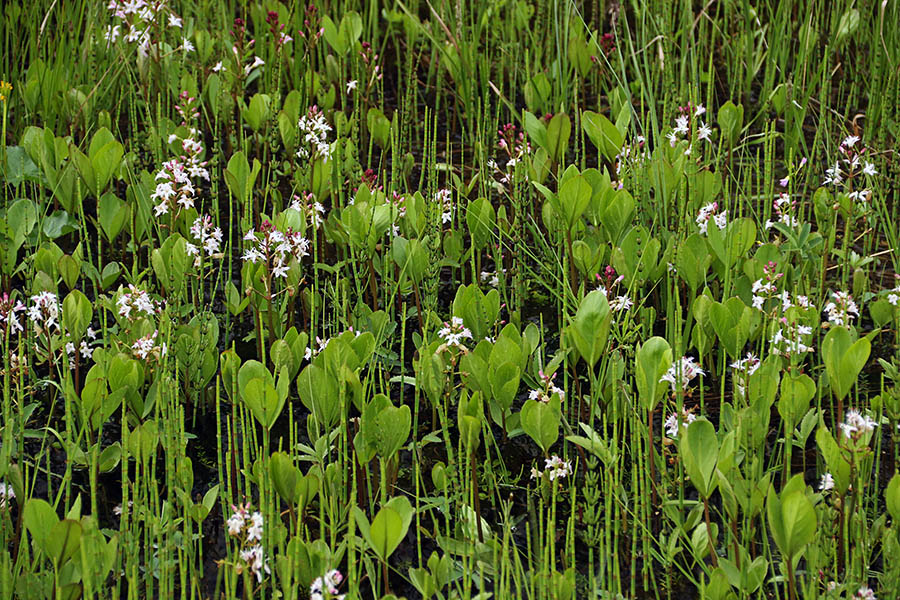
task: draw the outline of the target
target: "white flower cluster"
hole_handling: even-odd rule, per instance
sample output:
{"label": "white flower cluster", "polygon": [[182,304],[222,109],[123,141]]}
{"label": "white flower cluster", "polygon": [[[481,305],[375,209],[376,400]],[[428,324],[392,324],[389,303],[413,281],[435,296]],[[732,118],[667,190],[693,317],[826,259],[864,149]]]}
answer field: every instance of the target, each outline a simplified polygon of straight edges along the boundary
{"label": "white flower cluster", "polygon": [[789,292],[785,290],[778,294],[776,282],[783,277],[783,273],[776,273],[776,264],[771,261],[763,267],[764,273],[764,277],[757,280],[752,284],[752,291],[753,295],[752,306],[763,311],[766,301],[770,299],[777,299],[781,305],[781,311],[785,312],[792,307],[809,308],[810,304],[808,297],[803,295],[798,295],[793,301]]}
{"label": "white flower cluster", "polygon": [[[860,140],[859,136],[851,135],[841,141],[838,150],[842,157],[826,170],[825,184],[831,184],[837,186],[844,184],[846,180],[851,179],[860,174],[872,177],[878,174],[873,163],[862,159],[868,150],[865,146],[856,150],[856,145]],[[862,190],[850,198],[864,200],[872,192],[869,190]]]}
{"label": "white flower cluster", "polygon": [[[104,36],[108,48],[121,37],[128,43],[136,43],[139,54],[144,57],[148,56],[151,41],[150,36],[151,29],[160,14],[167,15],[167,27],[182,28],[182,19],[167,6],[165,0],[158,0],[149,2],[145,0],[110,0],[106,8],[121,22],[108,26]],[[187,51],[193,50],[193,46],[185,37],[183,48]]]}
{"label": "white flower cluster", "polygon": [[313,229],[317,229],[323,224],[324,220],[323,216],[325,212],[324,206],[319,202],[315,200],[315,196],[309,192],[305,197],[298,195],[294,195],[290,208],[306,216],[308,222]]}
{"label": "white flower cluster", "polygon": [[306,146],[300,148],[296,154],[298,158],[314,160],[316,156],[322,156],[327,163],[331,155],[331,148],[327,140],[327,134],[333,129],[327,122],[324,114],[314,105],[308,110],[307,114],[300,118],[298,126]]}
{"label": "white flower cluster", "polygon": [[773,209],[776,217],[776,221],[768,220],[765,223],[765,229],[771,229],[777,223],[781,223],[790,228],[798,226],[800,222],[791,212],[795,207],[795,202],[791,200],[787,193],[781,193],[775,199],[773,203]]}
{"label": "white flower cluster", "polygon": [[331,338],[323,339],[316,335],[316,341],[317,347],[315,350],[310,346],[306,348],[305,353],[305,359],[309,361],[321,352],[326,348],[331,339]]}
{"label": "white flower cluster", "polygon": [[17,498],[12,487],[12,486],[4,482],[0,482],[0,509],[5,509],[9,501]]}
{"label": "white flower cluster", "polygon": [[252,62],[250,62],[243,67],[245,77],[250,75],[253,70],[257,68],[265,65],[265,61],[258,56],[254,55]]}
{"label": "white flower cluster", "polygon": [[31,306],[27,308],[28,317],[32,322],[39,333],[44,330],[48,331],[54,328],[59,330],[59,305],[57,297],[54,293],[45,291],[31,297]]}
{"label": "white flower cluster", "polygon": [[[112,511],[114,515],[119,516],[121,516],[123,509],[122,504],[119,504],[114,507]],[[128,500],[127,505],[129,510],[133,508],[133,500]]]}
{"label": "white flower cluster", "polygon": [[261,225],[259,233],[251,228],[245,235],[243,239],[252,245],[245,251],[242,258],[254,264],[261,259],[271,266],[273,275],[279,278],[286,278],[290,268],[289,262],[292,257],[299,260],[309,254],[309,241],[298,232],[289,231],[283,232],[279,230],[270,222],[266,221]]}
{"label": "white flower cluster", "polygon": [[572,467],[570,461],[565,461],[556,455],[553,455],[551,458],[545,459],[545,468],[549,473],[549,477],[551,481],[560,478],[564,478],[572,474]]}
{"label": "white flower cluster", "polygon": [[735,392],[736,396],[744,397],[747,385],[748,385],[750,376],[756,372],[760,365],[760,359],[751,353],[747,353],[745,358],[737,360],[730,364]]}
{"label": "white flower cluster", "polygon": [[707,204],[701,208],[695,220],[701,234],[706,235],[708,230],[708,224],[711,218],[719,230],[724,230],[727,225],[727,210],[718,213],[718,203],[714,202]]}
{"label": "white flower cluster", "polygon": [[834,478],[830,472],[826,472],[821,478],[820,483],[818,487],[819,491],[827,492],[833,489],[835,484]]}
{"label": "white flower cluster", "polygon": [[135,357],[145,360],[152,355],[154,357],[159,359],[167,354],[167,346],[165,342],[158,346],[156,342],[158,335],[158,330],[154,330],[152,333],[142,337],[135,341],[132,346],[132,351]]}
{"label": "white flower cluster", "polygon": [[439,189],[434,195],[434,201],[442,206],[442,223],[448,223],[452,221],[453,209],[452,195],[449,189]]}
{"label": "white flower cluster", "polygon": [[697,365],[692,357],[684,356],[679,361],[675,361],[663,376],[658,380],[661,382],[669,382],[674,393],[680,384],[682,391],[687,390],[691,381],[699,375],[705,375],[705,372]]}
{"label": "white flower cluster", "polygon": [[627,296],[623,295],[619,295],[614,298],[609,302],[609,306],[611,310],[615,312],[619,312],[628,311],[633,305],[633,301]]}
{"label": "white flower cluster", "polygon": [[122,317],[130,320],[134,320],[140,316],[136,313],[143,313],[150,317],[154,316],[161,308],[160,303],[152,299],[147,292],[129,283],[129,291],[124,291],[117,300],[118,314]]}
{"label": "white flower cluster", "polygon": [[0,323],[4,324],[3,329],[8,331],[11,336],[24,330],[22,323],[15,314],[26,311],[25,305],[20,301],[13,303],[10,299],[8,294],[4,293],[0,299]]}
{"label": "white flower cluster", "polygon": [[342,575],[338,570],[334,569],[327,572],[322,576],[316,578],[310,585],[310,600],[326,600],[325,592],[327,592],[329,598],[336,600],[342,600],[346,595],[339,595],[339,591],[337,587],[344,580]]}
{"label": "white flower cluster", "polygon": [[572,467],[570,461],[565,461],[555,454],[549,458],[545,459],[545,471],[540,471],[534,467],[531,470],[531,479],[536,479],[541,478],[544,473],[548,474],[550,481],[567,477],[573,473]]}
{"label": "white flower cluster", "polygon": [[251,514],[248,506],[232,506],[234,512],[226,521],[226,527],[230,536],[240,538],[242,547],[239,554],[241,562],[236,565],[238,574],[242,573],[244,568],[249,568],[252,574],[261,582],[264,573],[270,573],[261,544],[263,533],[263,527],[264,519],[260,512],[256,511]]}
{"label": "white flower cluster", "polygon": [[256,233],[252,228],[244,235],[244,241],[253,243],[250,247],[244,251],[243,259],[254,264],[260,259],[272,265],[272,274],[276,277],[286,277],[290,268],[289,262],[292,256],[298,260],[309,255],[309,241],[297,231],[290,230],[283,232],[275,228],[271,221],[265,221]]}
{"label": "white flower cluster", "polygon": [[639,168],[649,156],[646,146],[646,138],[641,135],[637,135],[631,143],[624,144],[620,153],[616,156],[615,163],[616,174],[620,174],[623,166],[630,166],[633,168]]}
{"label": "white flower cluster", "polygon": [[664,423],[664,427],[666,430],[666,435],[671,438],[676,438],[679,434],[681,432],[685,431],[690,424],[696,420],[696,416],[692,413],[685,409],[683,409],[680,415],[676,412],[671,413]]}
{"label": "white flower cluster", "polygon": [[863,415],[857,410],[852,409],[847,411],[845,419],[839,426],[845,438],[855,440],[874,430],[878,423],[868,415]]}
{"label": "white flower cluster", "polygon": [[495,175],[500,177],[499,181],[503,184],[510,184],[516,165],[520,163],[523,157],[531,153],[531,147],[523,132],[519,132],[514,124],[508,122],[498,130],[499,139],[497,147],[506,153],[506,161],[505,166],[502,170],[493,158],[487,160],[487,165]]}
{"label": "white flower cluster", "polygon": [[752,291],[753,295],[752,306],[762,311],[766,300],[767,300],[776,296],[777,292],[776,279],[765,279],[761,278],[752,283]]}
{"label": "white flower cluster", "polygon": [[480,279],[482,283],[486,283],[492,287],[499,287],[499,273],[504,273],[507,271],[505,269],[501,269],[498,271],[482,271],[480,274]]}
{"label": "white flower cluster", "polygon": [[556,373],[546,374],[541,368],[538,372],[540,378],[543,383],[543,392],[535,390],[530,393],[530,398],[547,403],[553,395],[557,395],[561,401],[565,400],[566,395],[564,390],[553,383]]}
{"label": "white flower cluster", "polygon": [[849,327],[851,321],[854,317],[859,317],[859,310],[851,295],[847,292],[838,291],[832,293],[830,302],[826,304],[824,311],[827,315],[829,323],[833,326],[838,326]]}
{"label": "white flower cluster", "polygon": [[468,328],[464,327],[464,323],[462,318],[454,316],[449,323],[444,322],[444,327],[438,331],[438,335],[444,342],[447,347],[451,347],[464,348],[463,339],[472,339],[472,333]]}
{"label": "white flower cluster", "polygon": [[[172,210],[189,209],[194,207],[194,198],[196,191],[192,178],[201,178],[209,182],[209,173],[206,168],[207,162],[200,160],[203,149],[202,144],[194,139],[197,134],[197,129],[190,128],[191,137],[181,139],[181,143],[184,154],[163,163],[163,167],[154,178],[159,182],[150,198],[159,202],[154,207],[154,212],[157,217],[168,213]],[[173,134],[170,138],[170,142],[180,139]]]}
{"label": "white flower cluster", "polygon": [[770,341],[771,350],[773,354],[788,357],[797,354],[810,352],[814,348],[803,341],[813,334],[812,327],[803,325],[796,323],[788,323],[787,319],[783,318],[781,320],[783,326],[776,331]]}
{"label": "white flower cluster", "polygon": [[[76,365],[77,357],[75,344],[72,341],[68,341],[65,345],[65,350],[68,358],[68,362],[70,370],[74,370]],[[92,357],[93,351],[90,347],[85,339],[82,339],[79,344],[78,351],[84,359],[88,359]]]}
{"label": "white flower cluster", "polygon": [[873,590],[869,588],[864,586],[862,587],[854,594],[853,599],[856,600],[877,600]]}
{"label": "white flower cluster", "polygon": [[706,113],[705,107],[701,104],[694,106],[690,104],[684,107],[679,107],[680,114],[675,120],[675,127],[665,136],[669,141],[671,147],[675,147],[683,137],[689,144],[684,154],[689,156],[692,150],[691,137],[691,118],[697,119],[698,124],[696,130],[697,140],[711,142],[710,138],[712,130],[707,124],[699,120],[699,117]]}
{"label": "white flower cluster", "polygon": [[[208,215],[202,215],[195,219],[190,230],[193,238],[206,253],[208,257],[221,252],[221,243],[223,236],[221,228],[213,226],[212,217]],[[197,245],[190,243],[186,243],[186,250],[189,255],[199,256],[200,250]]]}

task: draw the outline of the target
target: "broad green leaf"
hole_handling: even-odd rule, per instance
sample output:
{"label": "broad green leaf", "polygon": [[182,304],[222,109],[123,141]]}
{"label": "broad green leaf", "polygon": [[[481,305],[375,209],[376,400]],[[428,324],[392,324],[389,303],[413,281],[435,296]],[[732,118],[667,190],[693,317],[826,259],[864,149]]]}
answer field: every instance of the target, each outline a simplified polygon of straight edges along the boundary
{"label": "broad green leaf", "polygon": [[624,134],[618,130],[616,126],[604,116],[598,113],[590,111],[584,111],[582,115],[582,126],[591,141],[602,155],[611,163],[620,151],[624,143]]}
{"label": "broad green leaf", "polygon": [[564,113],[558,113],[551,118],[547,126],[547,150],[553,162],[558,163],[562,162],[565,158],[571,131],[571,122],[568,116]]}
{"label": "broad green leaf", "polygon": [[379,456],[384,460],[390,459],[402,448],[409,436],[411,425],[411,415],[409,406],[404,405],[399,407],[389,406],[381,410],[375,418],[376,445]]}
{"label": "broad green leaf", "polygon": [[606,349],[608,337],[612,316],[607,299],[600,291],[595,290],[585,296],[569,326],[566,330],[567,336],[577,351],[580,357],[587,363],[590,368],[594,367]]}
{"label": "broad green leaf", "polygon": [[662,393],[665,389],[665,384],[660,382],[661,377],[666,373],[673,361],[671,348],[664,338],[656,336],[649,339],[639,346],[635,356],[635,380],[641,405],[648,411],[654,410]]}
{"label": "broad green leaf", "polygon": [[51,505],[42,499],[31,498],[25,503],[24,510],[23,519],[25,527],[31,535],[38,547],[44,548],[44,542],[50,534],[59,521],[57,514]]}
{"label": "broad green leaf", "polygon": [[717,480],[714,476],[719,452],[718,439],[713,425],[702,416],[688,426],[686,434],[682,437],[680,447],[683,457],[686,472],[702,497],[709,498],[717,486]]}
{"label": "broad green leaf", "polygon": [[885,490],[885,501],[886,507],[891,516],[894,521],[900,521],[900,474],[895,474],[890,481]]}
{"label": "broad green leaf", "polygon": [[566,180],[561,186],[559,192],[559,204],[562,210],[563,216],[570,231],[578,221],[579,221],[590,203],[592,195],[592,189],[586,180],[582,175],[577,175]]}
{"label": "broad green leaf", "polygon": [[298,499],[297,496],[297,486],[298,482],[302,477],[300,470],[295,466],[288,455],[283,452],[275,452],[269,459],[268,464],[270,476],[277,492],[288,504],[296,504]]}
{"label": "broad green leaf", "polygon": [[91,303],[81,291],[77,290],[72,290],[66,297],[62,304],[62,319],[63,325],[70,338],[77,341],[83,338],[91,321],[93,312]]}
{"label": "broad green leaf", "polygon": [[558,438],[560,421],[559,400],[554,397],[547,403],[531,399],[527,400],[521,409],[521,426],[525,432],[546,454]]}
{"label": "broad green leaf", "polygon": [[848,395],[869,357],[871,349],[869,338],[861,338],[854,341],[850,331],[844,327],[837,326],[831,329],[826,335],[822,343],[822,352],[830,385],[836,398],[842,400]]}

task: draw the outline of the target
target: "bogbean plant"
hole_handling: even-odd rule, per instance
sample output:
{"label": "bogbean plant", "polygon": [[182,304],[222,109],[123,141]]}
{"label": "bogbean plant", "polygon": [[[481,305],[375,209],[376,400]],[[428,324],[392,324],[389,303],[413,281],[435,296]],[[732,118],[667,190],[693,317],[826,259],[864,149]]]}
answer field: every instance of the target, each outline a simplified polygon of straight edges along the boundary
{"label": "bogbean plant", "polygon": [[900,300],[897,174],[900,7],[814,0],[767,4],[664,2],[613,4],[550,0],[452,3],[384,2],[80,1],[5,5],[0,97],[3,208],[0,214],[0,330],[3,346],[0,457],[0,591],[12,598],[587,598],[892,598],[900,586]]}

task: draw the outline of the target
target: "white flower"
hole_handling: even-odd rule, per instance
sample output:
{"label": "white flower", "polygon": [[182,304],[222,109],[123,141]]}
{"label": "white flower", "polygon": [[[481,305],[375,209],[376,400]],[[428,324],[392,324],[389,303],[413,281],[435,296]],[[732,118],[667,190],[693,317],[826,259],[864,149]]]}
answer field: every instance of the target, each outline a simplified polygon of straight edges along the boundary
{"label": "white flower", "polygon": [[28,317],[33,323],[39,332],[44,330],[59,329],[59,307],[57,297],[55,294],[45,291],[31,297],[32,305],[27,309]]}
{"label": "white flower", "polygon": [[711,218],[719,229],[724,229],[727,224],[727,210],[717,215],[718,207],[718,202],[713,202],[705,205],[701,208],[695,220],[701,234],[707,234],[709,221]]}
{"label": "white flower", "polygon": [[0,509],[6,508],[8,501],[16,498],[16,496],[12,487],[12,486],[4,482],[0,482]]}
{"label": "white flower", "polygon": [[877,600],[873,590],[867,587],[861,587],[854,596],[854,599],[865,600]]}
{"label": "white flower", "polygon": [[614,298],[609,304],[610,309],[617,312],[620,311],[628,311],[633,305],[633,303],[627,296],[621,295]]}
{"label": "white flower", "polygon": [[282,263],[278,263],[273,269],[273,276],[280,278],[286,278],[290,268]]}
{"label": "white flower", "polygon": [[357,89],[357,82],[356,80],[352,80],[347,82],[346,87],[346,93],[350,95],[350,92],[356,89]]}
{"label": "white flower", "polygon": [[336,570],[330,570],[324,575],[313,580],[310,586],[310,600],[325,600],[324,591],[328,592],[330,598],[342,600],[346,595],[339,595],[339,591],[337,587],[343,579],[342,574]]}
{"label": "white flower", "polygon": [[109,25],[106,30],[104,34],[104,39],[108,42],[107,47],[115,43],[120,36],[120,25]]}
{"label": "white flower", "polygon": [[[480,277],[482,283],[488,283],[492,287],[498,287],[499,283],[499,277],[497,272],[495,270],[494,272],[482,271]],[[503,269],[502,272],[506,272]]]}
{"label": "white flower", "polygon": [[829,491],[833,489],[835,484],[833,477],[831,473],[826,472],[822,477],[818,489],[824,492]]}
{"label": "white flower", "polygon": [[444,323],[444,327],[438,331],[438,335],[444,342],[447,347],[451,347],[464,348],[463,339],[472,339],[472,334],[470,330],[464,326],[463,319],[453,316],[450,323]]}
{"label": "white flower", "polygon": [[825,306],[824,311],[827,315],[829,321],[832,326],[849,326],[850,322],[854,316],[859,318],[859,313],[858,308],[851,295],[847,292],[838,291],[832,293],[830,302]]}
{"label": "white flower", "polygon": [[808,345],[803,341],[803,337],[811,335],[812,329],[807,326],[787,324],[785,328],[779,328],[772,337],[770,341],[771,350],[773,354],[784,356],[789,356],[795,354],[804,353],[812,351],[812,347]]}
{"label": "white flower", "polygon": [[711,142],[710,136],[713,130],[706,124],[701,122],[701,123],[698,129],[698,140],[705,140]]}
{"label": "white flower", "polygon": [[685,356],[678,361],[674,362],[664,375],[660,378],[660,382],[669,382],[671,386],[672,391],[675,392],[679,382],[683,392],[687,390],[691,381],[699,375],[705,375],[705,373],[694,361],[692,357]]}
{"label": "white flower", "polygon": [[[220,251],[220,246],[223,234],[220,228],[213,226],[212,216],[207,215],[201,215],[195,219],[190,230],[193,238],[197,241],[209,257]],[[200,254],[195,246],[192,254]],[[191,243],[187,245],[193,246]]]}
{"label": "white flower", "polygon": [[156,340],[158,336],[158,329],[152,333],[138,339],[132,346],[132,350],[135,357],[145,360],[152,354],[159,358],[166,355],[166,344],[164,343],[160,346],[156,346]]}
{"label": "white flower", "polygon": [[259,57],[254,55],[254,59],[251,64],[245,65],[244,71],[245,77],[249,75],[253,69],[264,65],[266,63]]}
{"label": "white flower", "polygon": [[869,162],[865,162],[864,166],[862,171],[864,175],[873,176],[877,175],[878,173],[875,168],[874,164]]}
{"label": "white flower", "polygon": [[666,137],[670,143],[670,146],[674,148],[678,140],[678,139],[675,132],[671,131],[666,134]]}
{"label": "white flower", "polygon": [[195,50],[195,49],[194,45],[190,42],[188,38],[184,37],[186,38],[183,38],[183,42],[182,47],[185,52],[191,52]]}
{"label": "white flower", "polygon": [[213,73],[214,72],[220,72],[226,70],[226,69],[223,65],[223,61],[218,61],[212,68]]}
{"label": "white flower", "polygon": [[673,412],[666,420],[664,424],[668,437],[672,438],[676,438],[680,432],[686,430],[689,425],[696,420],[696,416],[686,410],[683,410],[680,416],[680,424],[679,421],[679,414]]}
{"label": "white flower", "polygon": [[168,19],[168,27],[175,27],[182,28],[182,19],[174,14],[169,14]]}
{"label": "white flower", "polygon": [[240,559],[249,567],[251,571],[256,577],[258,582],[262,582],[263,573],[270,573],[270,567],[265,563],[262,545],[256,545],[245,549],[240,552]]}
{"label": "white flower", "polygon": [[[123,509],[122,504],[119,504],[114,507],[112,511],[114,515],[119,516],[121,516]],[[129,500],[127,504],[130,510],[133,506],[133,501]]]}
{"label": "white flower", "polygon": [[138,315],[132,315],[132,310],[136,313],[142,312],[148,316],[152,316],[156,314],[160,307],[159,303],[150,298],[149,294],[145,291],[129,283],[128,291],[123,292],[116,302],[118,309],[118,314],[125,319],[134,320]]}
{"label": "white flower", "polygon": [[826,177],[824,181],[825,184],[832,184],[837,185],[841,184],[843,180],[840,164],[837,162],[831,167],[826,170]]}
{"label": "white flower", "polygon": [[732,376],[735,388],[736,395],[743,397],[747,386],[749,382],[749,377],[757,371],[761,363],[759,358],[751,353],[747,353],[746,357],[735,361],[730,366],[733,370]]}
{"label": "white flower", "polygon": [[572,474],[572,469],[570,461],[564,461],[558,455],[553,455],[551,458],[545,459],[545,470],[549,470],[549,478],[551,482],[559,478],[564,478],[567,476]]}
{"label": "white flower", "polygon": [[317,154],[323,157],[326,162],[330,159],[331,153],[331,149],[327,139],[327,135],[332,129],[325,119],[325,116],[315,105],[308,110],[307,114],[301,117],[298,124],[299,129],[305,144],[297,151],[297,156],[304,159],[308,158],[313,154]]}
{"label": "white flower", "polygon": [[871,432],[878,425],[876,421],[867,415],[863,415],[857,410],[852,409],[847,411],[844,422],[840,423],[839,426],[846,439],[858,439],[867,433]]}
{"label": "white flower", "polygon": [[239,536],[244,528],[245,522],[243,511],[239,510],[232,514],[226,522],[226,524],[229,535],[234,536]]}
{"label": "white flower", "polygon": [[257,511],[252,514],[250,518],[251,523],[247,530],[247,535],[246,540],[249,542],[262,540],[263,528],[263,518],[260,512]]}

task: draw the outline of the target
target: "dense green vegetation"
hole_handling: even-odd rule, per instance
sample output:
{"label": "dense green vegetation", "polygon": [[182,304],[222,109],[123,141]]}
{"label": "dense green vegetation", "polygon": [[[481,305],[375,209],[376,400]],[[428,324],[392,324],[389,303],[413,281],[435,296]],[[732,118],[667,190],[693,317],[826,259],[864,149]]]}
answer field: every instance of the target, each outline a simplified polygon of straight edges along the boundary
{"label": "dense green vegetation", "polygon": [[3,345],[0,450],[0,592],[3,598],[667,598],[895,598],[900,587],[900,277],[897,139],[900,129],[900,3],[871,1],[715,2],[528,0],[318,0],[308,4],[223,0],[43,0],[4,3],[0,58],[2,210],[0,214],[0,341]]}

